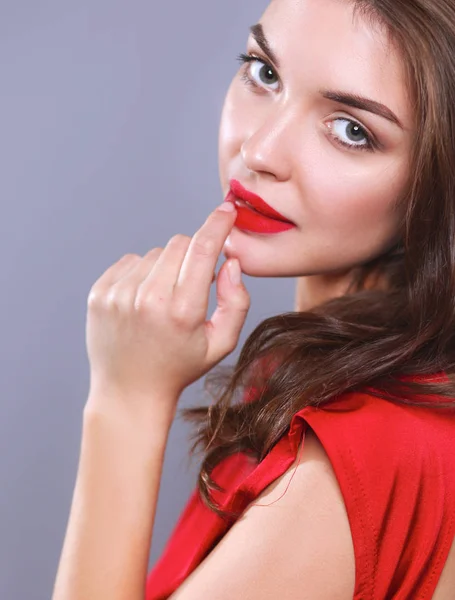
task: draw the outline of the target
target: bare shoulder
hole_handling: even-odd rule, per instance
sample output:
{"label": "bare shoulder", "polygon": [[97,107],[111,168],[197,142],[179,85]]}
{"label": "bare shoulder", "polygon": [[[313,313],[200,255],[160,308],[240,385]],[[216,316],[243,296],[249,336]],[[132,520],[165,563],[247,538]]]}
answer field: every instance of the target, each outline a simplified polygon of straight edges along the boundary
{"label": "bare shoulder", "polygon": [[454,540],[443,570],[434,594],[433,596],[433,600],[454,600],[455,598],[455,540]]}
{"label": "bare shoulder", "polygon": [[330,462],[321,444],[312,431],[308,429],[299,465],[297,460],[285,473],[268,487],[263,492],[194,572],[174,594],[171,600],[192,600],[207,596],[214,600],[231,600],[238,597],[247,600],[310,600],[352,600],[355,582],[355,559],[349,523],[342,495]]}

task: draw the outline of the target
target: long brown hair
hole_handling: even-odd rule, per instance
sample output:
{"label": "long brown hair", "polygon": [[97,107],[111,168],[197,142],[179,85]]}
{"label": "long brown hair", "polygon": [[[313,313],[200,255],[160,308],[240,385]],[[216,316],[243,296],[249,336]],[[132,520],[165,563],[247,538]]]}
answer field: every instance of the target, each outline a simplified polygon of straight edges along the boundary
{"label": "long brown hair", "polygon": [[[234,367],[219,366],[206,376],[204,386],[215,401],[211,405],[181,410],[183,418],[196,424],[191,455],[200,447],[204,453],[198,481],[199,490],[206,505],[225,519],[237,516],[223,511],[210,497],[211,489],[220,489],[211,477],[212,470],[224,457],[244,451],[260,462],[287,431],[294,413],[307,405],[322,405],[346,392],[363,390],[388,401],[439,408],[455,408],[455,162],[455,3],[451,0],[353,0],[355,11],[375,25],[384,26],[401,52],[415,113],[415,139],[410,159],[410,178],[402,199],[404,209],[399,242],[385,254],[358,268],[348,293],[305,312],[290,312],[266,319],[249,336]],[[442,373],[447,373],[447,381],[429,384],[408,381],[406,377]],[[367,289],[365,283],[372,275],[386,278],[386,289]],[[244,402],[244,392],[255,388],[256,396],[253,402]],[[438,394],[443,401],[430,402],[426,394]]]}

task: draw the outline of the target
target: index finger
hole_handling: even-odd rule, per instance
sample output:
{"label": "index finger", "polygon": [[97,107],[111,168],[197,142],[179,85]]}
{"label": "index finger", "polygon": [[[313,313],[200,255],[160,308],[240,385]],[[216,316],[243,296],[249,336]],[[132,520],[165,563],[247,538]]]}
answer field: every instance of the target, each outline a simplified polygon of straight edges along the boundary
{"label": "index finger", "polygon": [[191,241],[183,261],[177,281],[174,288],[174,297],[177,303],[181,301],[190,304],[195,312],[195,317],[203,315],[204,319],[208,309],[210,288],[218,259],[221,253],[225,242],[233,227],[237,214],[234,203],[226,201],[210,214],[203,226],[196,232]]}

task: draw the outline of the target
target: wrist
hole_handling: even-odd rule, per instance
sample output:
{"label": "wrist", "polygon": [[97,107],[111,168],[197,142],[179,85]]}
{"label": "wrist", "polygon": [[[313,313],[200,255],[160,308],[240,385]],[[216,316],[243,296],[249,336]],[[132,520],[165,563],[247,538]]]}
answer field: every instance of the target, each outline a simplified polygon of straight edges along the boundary
{"label": "wrist", "polygon": [[146,394],[135,391],[122,390],[106,385],[91,386],[84,409],[84,413],[98,415],[133,423],[135,427],[141,422],[144,426],[151,426],[155,429],[159,426],[170,427],[175,416],[179,399],[179,395],[153,391]]}
{"label": "wrist", "polygon": [[113,435],[142,438],[151,443],[161,443],[166,441],[175,416],[178,399],[170,398],[158,398],[151,395],[146,398],[142,398],[137,395],[132,394],[127,397],[105,389],[90,390],[84,409],[83,416],[84,428],[91,430],[102,429],[111,431]]}
{"label": "wrist", "polygon": [[99,474],[113,469],[116,473],[122,472],[124,477],[131,478],[130,487],[135,485],[134,480],[140,485],[147,485],[147,478],[153,474],[154,466],[164,460],[170,428],[160,427],[145,427],[140,423],[122,418],[121,413],[103,413],[91,409],[84,411],[83,420],[80,459],[80,474],[94,471]]}

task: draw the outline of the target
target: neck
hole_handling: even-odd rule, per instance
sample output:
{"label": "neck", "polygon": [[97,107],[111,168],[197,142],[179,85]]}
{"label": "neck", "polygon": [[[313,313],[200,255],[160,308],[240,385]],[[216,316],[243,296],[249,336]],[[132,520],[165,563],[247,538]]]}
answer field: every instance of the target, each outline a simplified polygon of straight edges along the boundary
{"label": "neck", "polygon": [[[331,299],[346,295],[355,274],[358,274],[358,266],[338,273],[298,277],[297,281],[295,299],[295,311],[300,312],[307,311]],[[374,289],[388,290],[387,275],[372,271],[367,276],[362,287],[367,290]]]}
{"label": "neck", "polygon": [[297,282],[295,298],[295,311],[298,312],[306,311],[331,299],[342,296],[346,294],[353,275],[352,269],[342,273],[306,276],[297,278]]}

